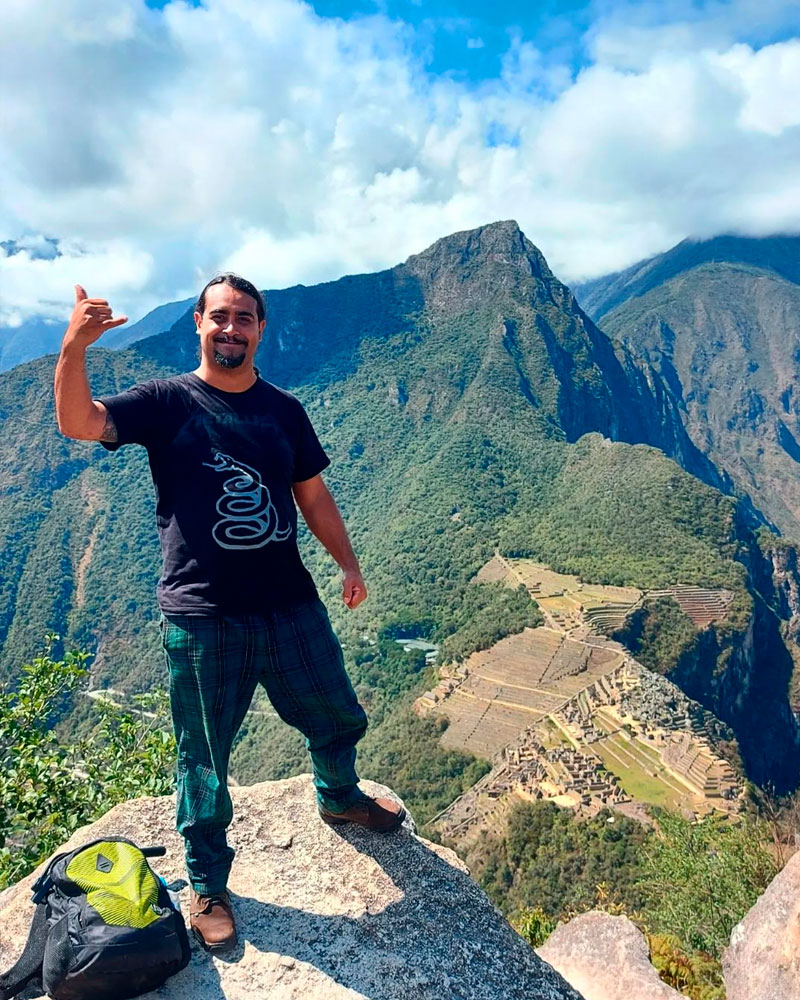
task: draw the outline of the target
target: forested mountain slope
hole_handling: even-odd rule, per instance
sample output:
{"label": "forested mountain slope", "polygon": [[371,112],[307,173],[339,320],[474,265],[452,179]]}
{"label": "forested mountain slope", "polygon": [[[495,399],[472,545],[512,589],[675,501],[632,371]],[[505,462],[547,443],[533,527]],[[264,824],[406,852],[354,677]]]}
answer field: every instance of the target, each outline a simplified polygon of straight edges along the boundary
{"label": "forested mountain slope", "polygon": [[[681,662],[683,680],[736,729],[751,776],[787,787],[796,780],[796,728],[785,697],[792,666],[767,576],[755,586],[750,556],[756,543],[732,499],[690,475],[657,448],[714,483],[717,472],[687,438],[673,392],[649,365],[638,366],[595,327],[514,223],[506,222],[451,236],[389,271],[268,294],[268,324],[258,361],[265,378],[298,392],[334,462],[325,476],[342,507],[371,590],[368,602],[351,615],[340,606],[336,568],[318,545],[306,536],[303,550],[339,627],[358,689],[372,709],[376,735],[423,681],[414,665],[400,666],[384,642],[373,648],[362,634],[386,635],[389,628],[432,637],[444,656],[462,656],[540,619],[527,593],[469,581],[495,550],[529,554],[559,568],[602,581],[649,588],[680,582],[728,587],[737,594],[727,624],[711,630],[691,671]],[[162,680],[153,595],[158,559],[145,454],[134,447],[109,456],[98,445],[66,441],[55,430],[51,396],[53,357],[35,361],[0,376],[0,528],[3,588],[0,603],[5,671],[12,674],[49,627],[97,651],[93,683],[140,690]],[[167,332],[118,352],[90,351],[92,388],[97,396],[147,378],[195,367],[196,338],[189,312]],[[297,757],[266,719],[250,723],[246,738],[281,774]],[[766,657],[747,640],[757,628]],[[414,736],[394,729],[398,747]]]}
{"label": "forested mountain slope", "polygon": [[800,538],[800,236],[757,239],[726,237],[698,243],[684,242],[666,254],[578,289],[579,300],[610,335],[641,363],[650,364],[673,391],[692,442],[726,472],[781,531]]}

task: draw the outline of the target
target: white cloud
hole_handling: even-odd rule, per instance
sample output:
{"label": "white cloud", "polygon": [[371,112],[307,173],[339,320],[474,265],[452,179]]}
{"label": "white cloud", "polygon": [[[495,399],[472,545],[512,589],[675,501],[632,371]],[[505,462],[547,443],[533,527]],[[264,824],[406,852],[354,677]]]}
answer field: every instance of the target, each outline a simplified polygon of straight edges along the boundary
{"label": "white cloud", "polygon": [[800,105],[797,88],[800,77],[800,39],[795,39],[755,52],[747,45],[734,45],[726,52],[718,56],[715,61],[720,68],[729,72],[745,97],[738,116],[739,127],[777,136],[787,129],[800,125]]}
{"label": "white cloud", "polygon": [[[566,280],[603,273],[670,246],[687,235],[800,231],[800,198],[796,166],[800,152],[800,39],[769,41],[781,24],[777,0],[706,4],[617,4],[600,12],[586,40],[594,61],[574,79],[524,38],[512,38],[501,77],[477,87],[428,74],[415,51],[410,27],[377,16],[353,22],[319,18],[299,0],[208,0],[201,8],[174,1],[162,12],[149,11],[142,0],[119,0],[112,7],[97,0],[6,0],[6,29],[0,39],[0,115],[7,124],[0,159],[0,239],[37,235],[60,237],[71,251],[48,262],[25,252],[0,258],[0,322],[41,314],[63,318],[77,279],[134,317],[161,301],[187,296],[215,269],[231,265],[264,286],[276,287],[391,266],[440,236],[500,218],[515,218]],[[766,43],[757,49],[751,23],[759,9]]]}
{"label": "white cloud", "polygon": [[9,254],[0,248],[0,286],[3,292],[0,302],[0,326],[17,327],[32,315],[32,306],[36,306],[37,314],[60,320],[68,318],[74,302],[74,284],[83,284],[91,296],[106,297],[114,305],[115,297],[143,290],[151,278],[153,261],[147,253],[134,249],[124,241],[112,241],[89,249],[73,241],[60,241],[57,257],[40,257],[38,240],[20,241],[16,252]]}

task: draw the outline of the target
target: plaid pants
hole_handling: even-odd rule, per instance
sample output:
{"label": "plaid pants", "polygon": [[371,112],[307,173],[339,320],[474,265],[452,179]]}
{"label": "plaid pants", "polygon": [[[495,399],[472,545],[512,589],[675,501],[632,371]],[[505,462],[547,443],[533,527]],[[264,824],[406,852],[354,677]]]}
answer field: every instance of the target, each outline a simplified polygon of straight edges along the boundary
{"label": "plaid pants", "polygon": [[231,746],[250,705],[257,683],[261,683],[278,715],[306,736],[319,801],[332,811],[341,811],[358,798],[355,745],[367,729],[367,719],[345,671],[342,652],[321,599],[275,611],[263,616],[218,617],[171,615],[161,617],[162,640],[169,672],[172,719],[177,743],[177,828],[185,840],[187,870],[194,889],[204,896],[224,890],[235,852],[227,845],[226,833],[234,812],[226,783]]}

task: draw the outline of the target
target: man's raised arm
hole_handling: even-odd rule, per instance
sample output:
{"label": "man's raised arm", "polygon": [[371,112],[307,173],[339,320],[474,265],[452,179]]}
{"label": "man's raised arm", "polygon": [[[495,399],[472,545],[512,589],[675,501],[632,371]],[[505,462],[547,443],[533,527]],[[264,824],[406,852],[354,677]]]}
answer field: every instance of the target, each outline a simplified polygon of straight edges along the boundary
{"label": "man's raised arm", "polygon": [[112,311],[106,299],[90,298],[80,285],[75,285],[76,301],[62,344],[54,378],[55,406],[59,430],[67,437],[85,440],[116,441],[117,434],[113,419],[103,404],[93,400],[86,371],[85,355],[88,346],[96,341],[107,331],[127,322],[127,317],[112,318]]}

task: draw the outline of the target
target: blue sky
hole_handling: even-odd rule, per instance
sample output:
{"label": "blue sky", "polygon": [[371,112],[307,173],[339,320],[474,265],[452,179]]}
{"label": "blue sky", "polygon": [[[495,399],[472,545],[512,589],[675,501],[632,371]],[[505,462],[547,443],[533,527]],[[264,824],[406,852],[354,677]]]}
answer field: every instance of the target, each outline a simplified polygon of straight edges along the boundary
{"label": "blue sky", "polygon": [[591,21],[589,5],[581,0],[545,0],[535,3],[521,3],[516,0],[479,1],[456,3],[435,0],[417,4],[411,0],[366,0],[346,4],[332,0],[316,0],[311,4],[320,16],[350,18],[380,14],[413,25],[417,49],[431,73],[448,73],[475,83],[499,76],[502,61],[512,38],[517,37],[532,42],[553,61],[568,62],[575,71],[583,62],[581,35]]}
{"label": "blue sky", "polygon": [[[574,75],[591,62],[587,55],[584,36],[595,22],[618,15],[635,22],[666,25],[677,20],[701,22],[709,12],[731,6],[730,0],[690,0],[683,2],[638,3],[634,0],[454,0],[307,0],[320,17],[342,19],[346,21],[380,16],[409,25],[411,44],[430,73],[450,75],[476,84],[499,76],[503,59],[513,38],[522,39],[535,45],[547,63],[568,66]],[[738,40],[756,48],[796,36],[800,23],[800,4],[785,0],[785,17],[759,16],[759,5],[755,3],[741,20]],[[149,7],[162,10],[171,0],[146,0]],[[201,7],[201,0],[182,0],[190,6]]]}
{"label": "blue sky", "polygon": [[[413,48],[432,74],[448,74],[477,83],[498,76],[511,39],[517,37],[533,42],[552,59],[568,63],[577,71],[583,62],[581,35],[591,22],[591,5],[584,0],[541,0],[522,4],[517,0],[470,0],[456,3],[445,0],[359,0],[347,3],[336,0],[311,0],[310,5],[320,17],[350,20],[379,16],[408,24],[413,30],[411,37]],[[170,0],[147,0],[147,6],[162,10]],[[187,0],[190,6],[201,6],[200,0]]]}
{"label": "blue sky", "polygon": [[[110,297],[134,319],[163,301],[186,298],[215,269],[234,267],[265,288],[310,283],[391,266],[448,233],[514,217],[561,278],[570,282],[614,271],[691,238],[734,232],[755,235],[800,231],[800,4],[783,0],[543,0],[539,3],[384,0],[205,0],[201,5],[177,0],[27,0],[4,9],[5,29],[0,36],[0,116],[6,124],[0,158],[0,326],[68,315],[74,281]],[[56,239],[58,255],[38,252]]]}

